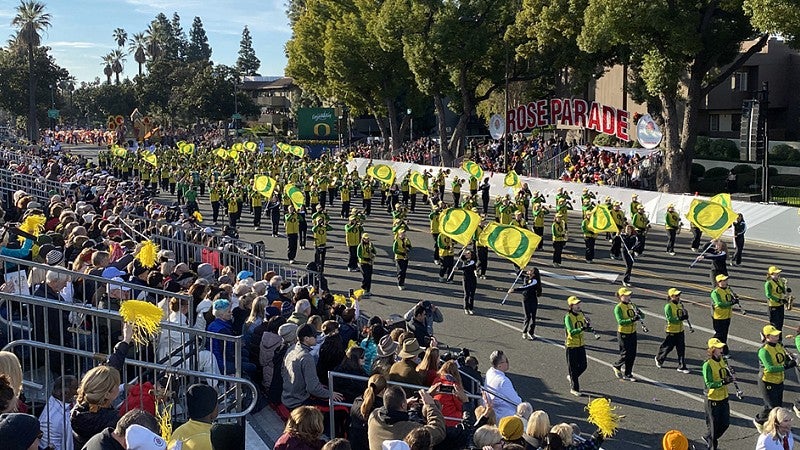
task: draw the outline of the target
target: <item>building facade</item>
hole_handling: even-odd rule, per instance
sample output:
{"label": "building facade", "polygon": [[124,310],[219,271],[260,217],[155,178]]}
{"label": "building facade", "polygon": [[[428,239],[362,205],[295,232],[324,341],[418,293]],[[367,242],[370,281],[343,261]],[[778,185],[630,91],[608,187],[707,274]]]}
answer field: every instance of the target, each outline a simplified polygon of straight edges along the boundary
{"label": "building facade", "polygon": [[260,115],[245,118],[250,124],[263,125],[269,127],[275,132],[284,132],[292,127],[291,100],[300,95],[300,89],[291,77],[277,77],[245,76],[241,85],[241,90],[247,94],[260,109]]}

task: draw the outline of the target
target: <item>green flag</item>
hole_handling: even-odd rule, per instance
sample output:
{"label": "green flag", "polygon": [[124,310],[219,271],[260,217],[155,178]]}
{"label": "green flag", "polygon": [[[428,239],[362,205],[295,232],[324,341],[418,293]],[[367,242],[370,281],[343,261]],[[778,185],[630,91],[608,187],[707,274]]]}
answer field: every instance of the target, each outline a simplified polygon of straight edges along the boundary
{"label": "green flag", "polygon": [[440,214],[439,223],[440,221],[440,232],[463,245],[468,245],[475,234],[480,222],[480,216],[473,211],[462,208],[448,208]]}
{"label": "green flag", "polygon": [[266,175],[259,175],[254,178],[253,185],[253,189],[255,190],[267,198],[270,198],[276,186],[276,180]]}
{"label": "green flag", "polygon": [[510,170],[506,175],[504,179],[504,186],[508,187],[517,188],[521,186],[521,182],[517,174],[514,170]]}
{"label": "green flag", "polygon": [[487,246],[500,256],[509,260],[521,268],[526,267],[530,260],[541,239],[541,237],[526,229],[511,225],[502,225],[495,222],[490,222],[479,236],[479,242],[483,245]]}
{"label": "green flag", "polygon": [[619,231],[615,221],[614,221],[612,216],[606,205],[601,204],[595,207],[589,219],[588,228],[595,233],[608,232],[613,232],[615,233]]}
{"label": "green flag", "polygon": [[393,184],[395,177],[395,171],[389,165],[380,164],[367,168],[367,174],[373,178],[378,180],[381,182],[390,186]]}
{"label": "green flag", "polygon": [[705,233],[715,239],[719,238],[731,225],[737,219],[737,214],[730,208],[718,203],[704,200],[694,199],[692,202],[686,215],[688,220]]}
{"label": "green flag", "polygon": [[718,203],[725,207],[731,208],[731,197],[729,193],[720,193],[710,198],[709,201]]}
{"label": "green flag", "polygon": [[409,178],[409,184],[413,187],[418,191],[428,196],[427,179],[423,175],[416,171],[412,171]]}
{"label": "green flag", "polygon": [[305,196],[303,191],[293,184],[287,184],[284,188],[284,194],[288,196],[290,200],[296,209],[303,205],[305,201]]}
{"label": "green flag", "polygon": [[482,168],[476,163],[468,160],[464,160],[461,167],[464,170],[472,177],[479,180],[483,178],[484,173]]}

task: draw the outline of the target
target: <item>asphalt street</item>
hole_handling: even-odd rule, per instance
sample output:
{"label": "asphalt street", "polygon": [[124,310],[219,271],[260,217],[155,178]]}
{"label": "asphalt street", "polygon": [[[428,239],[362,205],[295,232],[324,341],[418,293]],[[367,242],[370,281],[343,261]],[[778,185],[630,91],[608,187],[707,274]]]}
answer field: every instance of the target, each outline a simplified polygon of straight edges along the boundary
{"label": "asphalt street", "polygon": [[[710,306],[710,262],[704,260],[689,268],[697,254],[690,251],[690,233],[684,230],[678,237],[675,257],[665,253],[666,234],[660,225],[649,232],[645,254],[635,262],[632,279],[633,300],[645,313],[649,333],[638,332],[638,355],[634,369],[635,383],[616,379],[611,366],[619,354],[613,310],[616,290],[620,287],[624,263],[609,259],[609,242],[598,239],[595,263],[583,262],[584,247],[577,212],[569,214],[570,235],[561,269],[551,267],[550,215],[547,220],[544,250],[535,253],[530,265],[542,269],[544,289],[539,308],[535,342],[521,339],[522,313],[521,294],[511,294],[504,306],[500,303],[515,277],[511,263],[491,254],[487,280],[479,280],[473,317],[463,313],[460,278],[457,273],[452,284],[438,283],[438,266],[434,265],[428,217],[429,208],[419,202],[417,211],[409,215],[411,229],[407,234],[413,243],[405,291],[397,290],[392,250],[391,218],[376,196],[373,200],[373,213],[364,224],[378,250],[371,298],[362,300],[361,310],[376,315],[402,314],[420,300],[430,300],[443,310],[445,321],[434,326],[437,340],[454,347],[467,347],[479,360],[481,373],[489,367],[488,356],[495,349],[504,349],[510,360],[509,375],[522,398],[549,413],[552,423],[576,422],[585,433],[593,431],[584,408],[591,397],[609,397],[623,418],[617,435],[603,444],[606,449],[660,449],[662,436],[668,429],[679,429],[703,449],[701,437],[705,432],[704,395],[700,368],[705,358],[706,341],[713,335]],[[757,387],[760,328],[767,323],[767,309],[763,286],[768,265],[782,266],[790,285],[798,286],[797,251],[746,242],[742,267],[729,267],[731,287],[740,296],[746,315],[735,311],[728,342],[744,396],[737,400],[731,387],[731,426],[719,443],[723,449],[754,449],[757,432],[750,420],[763,406]],[[587,338],[588,369],[580,379],[584,397],[570,396],[563,342],[566,298],[572,294],[580,297],[601,339]],[[678,373],[674,351],[660,370],[653,359],[665,335],[663,311],[668,287],[681,289],[695,332],[686,334],[688,374]],[[360,287],[360,273],[346,272],[347,249],[344,243],[344,219],[339,218],[340,202],[328,207],[334,230],[329,233],[326,272],[332,291],[341,293]],[[286,237],[271,238],[268,218],[262,220],[262,231],[253,231],[252,218],[245,205],[239,230],[243,239],[266,242],[268,259],[286,263]],[[799,396],[797,372],[788,375],[784,400],[787,407]],[[800,316],[797,310],[787,312],[785,334],[796,334]],[[299,250],[296,264],[301,267],[313,259],[313,242],[310,235],[307,250]],[[201,210],[209,226],[212,217],[207,198],[201,198]],[[796,353],[792,339],[785,340],[788,349]],[[360,207],[360,198],[354,198],[352,204]],[[629,198],[620,199],[626,209]]]}

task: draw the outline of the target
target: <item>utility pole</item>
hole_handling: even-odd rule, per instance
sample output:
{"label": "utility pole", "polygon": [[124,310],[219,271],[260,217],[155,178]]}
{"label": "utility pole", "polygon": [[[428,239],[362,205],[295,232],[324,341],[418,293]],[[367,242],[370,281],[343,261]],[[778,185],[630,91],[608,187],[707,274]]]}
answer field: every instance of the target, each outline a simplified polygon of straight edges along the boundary
{"label": "utility pole", "polygon": [[770,202],[769,179],[769,150],[768,127],[769,90],[768,82],[762,82],[762,89],[759,93],[762,106],[760,120],[763,121],[760,126],[763,130],[763,147],[764,151],[762,163],[762,198],[765,203]]}

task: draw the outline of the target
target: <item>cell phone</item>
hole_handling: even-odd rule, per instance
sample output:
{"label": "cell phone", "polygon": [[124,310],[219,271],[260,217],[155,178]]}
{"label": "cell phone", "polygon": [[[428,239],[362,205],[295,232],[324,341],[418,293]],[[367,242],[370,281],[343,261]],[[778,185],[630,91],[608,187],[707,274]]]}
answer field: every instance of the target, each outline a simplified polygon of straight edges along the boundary
{"label": "cell phone", "polygon": [[349,289],[349,297],[353,297],[354,295],[354,289],[350,288],[352,289]]}
{"label": "cell phone", "polygon": [[442,393],[453,393],[454,391],[454,386],[452,385],[444,385],[444,384],[439,386],[438,391]]}

